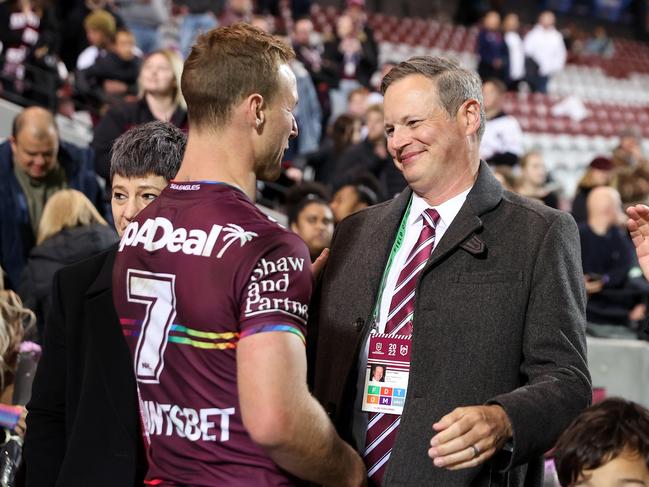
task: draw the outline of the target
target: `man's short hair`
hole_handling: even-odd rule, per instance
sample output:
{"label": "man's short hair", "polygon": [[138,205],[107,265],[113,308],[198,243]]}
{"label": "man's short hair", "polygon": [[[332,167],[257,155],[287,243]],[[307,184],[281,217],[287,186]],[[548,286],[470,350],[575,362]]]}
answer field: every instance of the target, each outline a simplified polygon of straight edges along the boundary
{"label": "man's short hair", "polygon": [[483,104],[481,79],[475,72],[462,68],[457,61],[440,57],[416,56],[400,63],[389,71],[384,77],[381,84],[381,91],[383,95],[391,84],[407,76],[419,74],[431,79],[436,85],[439,99],[442,107],[450,117],[454,117],[463,103],[471,98],[478,101],[480,105],[480,126],[478,132],[478,139],[481,139],[484,132],[486,119]]}
{"label": "man's short hair", "polygon": [[[27,111],[30,109],[24,109],[14,117],[12,124],[12,135],[14,139],[18,136],[25,126],[26,122],[25,118],[27,118]],[[54,116],[50,111],[40,107],[35,107],[37,110],[42,111],[45,116],[47,114],[44,112],[49,112],[50,116],[46,119],[48,124],[58,133],[58,127],[55,120]],[[32,107],[30,111],[35,110]]]}
{"label": "man's short hair", "polygon": [[287,191],[285,204],[289,225],[297,222],[299,216],[306,206],[312,203],[317,203],[328,207],[330,196],[328,189],[320,183],[314,182],[307,182],[294,186]]}
{"label": "man's short hair", "polygon": [[642,458],[649,470],[649,410],[631,401],[619,398],[609,398],[591,407],[578,416],[559,438],[555,452],[555,462],[559,479],[561,485],[572,485],[578,481],[583,471],[598,468],[618,456],[624,451],[638,455]]}
{"label": "man's short hair", "polygon": [[162,176],[168,181],[174,178],[181,164],[186,144],[186,135],[179,129],[167,122],[153,121],[130,129],[119,137],[113,145],[111,152],[110,180],[117,174],[126,178],[144,177],[152,174]]}
{"label": "man's short hair", "polygon": [[488,83],[493,85],[495,87],[499,94],[505,94],[507,91],[507,87],[505,83],[501,80],[497,78],[489,78],[484,81],[483,85]]}
{"label": "man's short hair", "polygon": [[90,31],[90,29],[102,32],[107,38],[112,39],[116,32],[116,22],[114,16],[109,12],[102,9],[98,9],[86,16],[83,23],[85,29]]}
{"label": "man's short hair", "polygon": [[183,94],[187,103],[188,118],[192,127],[207,127],[218,128],[228,123],[233,108],[250,94],[257,93],[263,96],[266,102],[270,102],[278,90],[278,67],[294,58],[295,54],[292,48],[277,38],[255,27],[241,23],[232,26],[217,28],[199,36],[185,62],[181,84]]}

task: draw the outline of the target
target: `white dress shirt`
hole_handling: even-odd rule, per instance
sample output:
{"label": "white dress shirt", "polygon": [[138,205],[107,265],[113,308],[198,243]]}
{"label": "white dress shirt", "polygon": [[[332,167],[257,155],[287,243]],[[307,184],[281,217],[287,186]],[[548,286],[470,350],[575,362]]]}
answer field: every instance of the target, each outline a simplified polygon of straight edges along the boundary
{"label": "white dress shirt", "polygon": [[[402,266],[418,239],[423,227],[422,216],[423,211],[428,208],[433,208],[439,213],[440,218],[436,226],[435,239],[433,251],[438,244],[465,202],[467,196],[471,189],[470,188],[448,200],[440,205],[432,207],[422,198],[413,192],[410,210],[406,223],[404,241],[396,255],[387,277],[383,294],[381,298],[379,316],[376,323],[376,331],[382,334],[385,329],[385,318],[388,313],[393,292]],[[357,446],[361,451],[364,449],[368,422],[368,414],[361,409],[364,395],[364,385],[369,348],[369,333],[358,358],[358,370],[357,385],[352,424],[352,434]]]}
{"label": "white dress shirt", "polygon": [[410,210],[406,224],[404,241],[396,255],[389,271],[381,298],[379,314],[377,321],[378,332],[382,334],[385,329],[385,319],[388,315],[393,293],[402,267],[417,241],[423,228],[423,220],[422,213],[429,208],[435,209],[440,216],[435,231],[435,240],[433,250],[438,244],[464,203],[470,188],[437,206],[432,207],[421,197],[413,192]]}

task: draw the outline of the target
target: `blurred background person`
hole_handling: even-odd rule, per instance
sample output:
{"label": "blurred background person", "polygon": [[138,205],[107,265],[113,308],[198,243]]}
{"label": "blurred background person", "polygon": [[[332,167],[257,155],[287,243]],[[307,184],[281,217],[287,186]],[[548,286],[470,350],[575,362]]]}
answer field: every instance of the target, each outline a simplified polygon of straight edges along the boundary
{"label": "blurred background person", "polygon": [[478,55],[480,59],[477,70],[482,80],[486,80],[492,78],[498,79],[504,82],[507,76],[507,46],[504,40],[500,27],[500,14],[495,10],[487,12],[483,20],[482,27],[478,35],[477,44]]}
{"label": "blurred background person", "polygon": [[520,26],[518,14],[510,13],[504,17],[502,24],[502,29],[504,33],[504,39],[507,49],[508,69],[506,75],[506,82],[509,90],[516,91],[520,82],[524,80],[525,76],[525,53],[522,39],[519,32]]}
{"label": "blurred background person", "polygon": [[498,79],[491,78],[484,81],[482,90],[483,94],[483,101],[486,118],[485,130],[480,145],[480,157],[493,166],[514,166],[519,163],[519,159],[523,153],[523,132],[517,119],[503,111],[503,103],[507,88],[504,82]]}
{"label": "blurred background person", "polygon": [[60,47],[59,27],[53,7],[45,0],[8,0],[0,4],[0,42],[3,48],[0,70],[4,90],[44,103],[49,103],[48,96],[55,94],[42,92],[47,82],[44,77],[48,74],[58,80],[57,64]]}
{"label": "blurred background person", "polygon": [[59,190],[69,188],[80,190],[104,216],[107,212],[104,206],[103,190],[98,183],[94,169],[93,151],[88,148],[80,148],[72,144],[59,140],[59,132],[51,113],[40,107],[25,108],[14,120],[11,138],[0,145],[0,264],[9,275],[9,287],[15,289],[30,251],[35,244],[41,217],[47,200]]}
{"label": "blurred background person", "polygon": [[364,140],[348,148],[338,159],[336,166],[336,177],[334,185],[339,186],[346,180],[350,180],[357,174],[367,172],[371,173],[381,182],[381,194],[393,196],[405,188],[406,183],[401,172],[397,169],[387,150],[384,122],[383,109],[382,105],[372,105],[366,110],[364,117],[366,124],[366,136]]}
{"label": "blurred background person", "polygon": [[328,196],[326,188],[316,183],[305,183],[293,187],[288,193],[286,199],[288,222],[291,230],[299,235],[307,245],[313,263],[325,248],[329,248],[334,230],[334,217],[328,202]]}
{"label": "blurred background person", "polygon": [[98,175],[107,180],[109,179],[109,170],[110,150],[115,139],[131,127],[155,120],[168,121],[182,129],[187,129],[188,125],[186,106],[180,87],[180,81],[182,73],[182,61],[176,52],[169,50],[161,50],[150,54],[144,61],[138,79],[138,100],[117,106],[108,111],[95,128],[92,146],[95,151],[96,162],[95,167]]}
{"label": "blurred background person", "polygon": [[589,324],[629,326],[631,322],[642,320],[646,313],[646,307],[641,298],[643,292],[633,287],[629,277],[631,269],[636,263],[633,245],[627,233],[619,226],[624,218],[619,193],[613,188],[603,186],[592,189],[587,199],[588,218],[586,222],[579,225],[581,248],[582,264],[588,296],[587,307],[587,320]]}
{"label": "blurred background person", "polygon": [[116,22],[114,16],[107,11],[101,9],[92,12],[83,20],[83,27],[85,31],[88,45],[79,55],[76,61],[76,70],[82,70],[87,69],[95,63],[97,59],[106,56],[114,41],[116,30]]}
{"label": "blurred background person", "polygon": [[541,153],[536,151],[527,152],[520,160],[521,172],[517,182],[516,192],[524,196],[539,200],[548,206],[557,209],[559,208],[559,199],[554,185],[548,184],[548,177],[546,167]]}
{"label": "blurred background person", "polygon": [[321,36],[315,33],[312,21],[309,17],[295,19],[291,33],[292,46],[295,51],[297,60],[301,62],[309,73],[316,88],[322,112],[322,125],[326,124],[330,117],[331,111],[329,91],[338,87],[339,78],[337,65],[324,57],[324,47]]}
{"label": "blurred background person", "polygon": [[135,39],[132,33],[126,30],[120,30],[115,33],[114,41],[109,51],[105,56],[96,58],[95,62],[87,68],[77,72],[76,81],[77,94],[84,104],[88,105],[96,116],[103,115],[107,109],[136,96],[138,76],[142,62],[141,58],[136,55],[136,49]]}
{"label": "blurred background person", "polygon": [[527,80],[533,90],[543,93],[547,93],[547,85],[550,77],[564,69],[567,58],[567,52],[562,35],[555,27],[556,17],[551,11],[544,11],[539,16],[537,24],[527,33],[524,39],[524,47],[526,56],[533,61],[533,71],[526,66]]}
{"label": "blurred background person", "polygon": [[61,57],[70,72],[75,69],[77,60],[81,52],[92,44],[87,34],[84,23],[85,19],[91,14],[96,11],[102,10],[111,14],[115,22],[115,30],[125,28],[124,21],[117,13],[113,0],[80,0],[78,1],[68,2],[67,9],[64,2],[57,2],[60,25],[66,27],[60,31],[61,39]]}
{"label": "blurred background person", "polygon": [[179,33],[179,37],[180,51],[183,59],[187,58],[195,41],[199,34],[206,32],[218,26],[218,17],[221,13],[224,7],[225,0],[175,0],[175,4],[180,8],[178,12],[182,18]]}
{"label": "blurred background person", "polygon": [[379,181],[370,173],[362,173],[356,175],[348,181],[343,183],[335,190],[334,195],[330,203],[330,207],[334,215],[334,220],[336,224],[348,216],[370,206],[377,204],[385,199],[381,193],[381,186]]}
{"label": "blurred background person", "polygon": [[252,0],[227,0],[224,8],[219,19],[220,25],[225,26],[240,22],[251,22],[253,15],[254,6]]}
{"label": "blurred background person", "polygon": [[586,41],[583,48],[583,52],[587,54],[591,54],[609,58],[614,55],[615,49],[613,41],[609,38],[605,28],[600,25],[595,28],[592,36],[588,39]]}
{"label": "blurred background person", "polygon": [[572,204],[572,208],[571,212],[577,223],[581,223],[586,221],[588,216],[587,213],[586,202],[591,190],[596,187],[610,185],[614,174],[614,164],[609,158],[599,156],[592,160],[578,184],[577,189]]}
{"label": "blurred background person", "polygon": [[313,174],[313,179],[317,182],[321,183],[326,186],[329,190],[333,187],[336,176],[336,167],[338,159],[346,149],[360,141],[361,121],[357,118],[351,116],[347,114],[341,114],[328,129],[328,134],[324,139],[317,150],[301,155],[293,161],[296,166]]}
{"label": "blurred background person", "polygon": [[50,311],[52,280],[56,271],[63,267],[97,254],[117,242],[117,235],[82,192],[72,189],[65,189],[54,194],[46,203],[39,225],[36,245],[31,251],[26,265],[22,272],[18,292],[26,306],[36,313],[39,337],[42,337],[46,317]]}
{"label": "blurred background person", "polygon": [[[5,289],[3,279],[3,272],[0,266],[0,404],[13,404],[15,377],[16,369],[21,342],[26,338],[28,339],[36,335],[35,325],[36,319],[34,313],[23,305],[19,296],[11,290]],[[27,411],[23,404],[22,412],[15,430],[21,437],[25,435],[25,422]]]}
{"label": "blurred background person", "polygon": [[347,99],[350,92],[361,86],[369,86],[371,77],[377,67],[378,57],[376,46],[371,43],[364,32],[359,30],[351,16],[343,14],[339,16],[336,22],[336,31],[334,37],[325,42],[324,49],[324,56],[330,64],[338,66],[338,71],[340,80],[338,88],[330,91],[332,110],[331,116],[335,118],[347,109]]}
{"label": "blurred background person", "polygon": [[161,39],[160,28],[162,25],[168,22],[170,14],[170,3],[166,0],[130,0],[128,1],[119,2],[119,14],[123,19],[129,31],[134,34],[137,46],[144,54],[148,54],[160,48]]}

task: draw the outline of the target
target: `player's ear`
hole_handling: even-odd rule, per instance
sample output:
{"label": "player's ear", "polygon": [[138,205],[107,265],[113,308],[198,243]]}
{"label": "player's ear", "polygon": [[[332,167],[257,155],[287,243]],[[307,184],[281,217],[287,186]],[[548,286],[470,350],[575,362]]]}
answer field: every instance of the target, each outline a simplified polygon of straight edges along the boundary
{"label": "player's ear", "polygon": [[253,93],[246,98],[246,117],[249,124],[253,129],[258,130],[262,129],[265,119],[265,110],[266,106],[264,98],[261,94]]}

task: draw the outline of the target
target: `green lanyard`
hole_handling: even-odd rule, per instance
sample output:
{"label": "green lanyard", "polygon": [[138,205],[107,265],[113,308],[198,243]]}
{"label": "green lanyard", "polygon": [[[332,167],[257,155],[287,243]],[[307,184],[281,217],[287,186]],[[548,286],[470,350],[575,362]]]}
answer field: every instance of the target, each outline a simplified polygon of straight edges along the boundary
{"label": "green lanyard", "polygon": [[407,207],[397,232],[383,275],[381,280],[379,293],[375,305],[372,317],[375,324],[379,315],[383,293],[384,293],[386,281],[396,255],[402,246],[405,238],[406,228],[412,202],[412,195]]}

